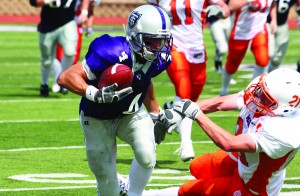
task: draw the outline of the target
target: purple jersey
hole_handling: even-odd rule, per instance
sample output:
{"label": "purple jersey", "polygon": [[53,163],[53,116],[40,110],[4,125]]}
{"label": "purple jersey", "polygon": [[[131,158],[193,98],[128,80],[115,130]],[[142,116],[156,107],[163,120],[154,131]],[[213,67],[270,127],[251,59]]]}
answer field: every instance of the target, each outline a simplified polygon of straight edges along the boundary
{"label": "purple jersey", "polygon": [[[142,70],[135,72],[132,84],[133,93],[119,101],[111,103],[97,103],[90,101],[84,97],[81,98],[80,109],[84,111],[85,116],[88,116],[100,119],[112,119],[124,114],[132,113],[137,111],[139,107],[141,107],[152,78],[156,76],[165,70],[171,62],[170,60],[166,61],[161,55],[156,63],[152,63],[148,70]],[[130,49],[129,43],[127,42],[125,37],[121,36],[112,37],[106,34],[94,39],[90,45],[85,58],[86,63],[91,72],[96,76],[96,79],[87,81],[88,84],[97,87],[98,81],[101,74],[106,68],[117,63],[125,64],[132,69],[134,63]]]}

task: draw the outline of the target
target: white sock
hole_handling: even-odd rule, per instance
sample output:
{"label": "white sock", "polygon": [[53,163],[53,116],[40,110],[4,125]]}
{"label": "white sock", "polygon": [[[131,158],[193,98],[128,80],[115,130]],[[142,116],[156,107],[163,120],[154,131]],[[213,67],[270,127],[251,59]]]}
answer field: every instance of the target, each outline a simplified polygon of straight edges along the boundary
{"label": "white sock", "polygon": [[141,196],[151,176],[154,169],[155,168],[145,168],[139,165],[135,158],[134,158],[131,165],[130,169],[129,178],[130,187],[129,188],[128,195],[133,196]]}
{"label": "white sock", "polygon": [[193,121],[189,118],[185,117],[180,124],[178,128],[178,130],[180,134],[181,140],[181,144],[185,143],[186,142],[190,142],[191,140],[192,123]]}
{"label": "white sock", "polygon": [[41,65],[40,70],[41,70],[42,82],[43,85],[47,84],[48,85],[49,78],[51,71],[50,67],[48,68],[46,68],[42,66]]}
{"label": "white sock", "polygon": [[230,81],[232,79],[232,75],[234,74],[231,74],[227,73],[226,69],[223,69],[222,77],[222,81],[221,94],[223,93],[228,94]]}
{"label": "white sock", "polygon": [[66,70],[67,68],[71,66],[73,62],[74,56],[70,57],[68,57],[64,55],[63,56],[61,63],[62,67],[62,71]]}
{"label": "white sock", "polygon": [[259,76],[267,71],[267,67],[265,67],[255,66],[254,70],[253,71],[253,79],[257,77],[258,76]]}
{"label": "white sock", "polygon": [[59,60],[55,58],[53,62],[52,67],[53,71],[54,83],[57,83],[57,80],[60,75],[62,71],[62,66]]}

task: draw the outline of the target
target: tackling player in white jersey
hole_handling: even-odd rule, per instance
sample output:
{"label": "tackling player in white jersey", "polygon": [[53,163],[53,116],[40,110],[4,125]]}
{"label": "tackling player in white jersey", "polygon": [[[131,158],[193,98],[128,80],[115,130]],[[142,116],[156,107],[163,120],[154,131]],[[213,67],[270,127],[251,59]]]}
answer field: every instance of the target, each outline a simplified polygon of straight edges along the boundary
{"label": "tackling player in white jersey", "polygon": [[[264,74],[254,79],[248,86],[245,92],[238,93],[204,100],[200,100],[196,103],[189,100],[185,100],[174,104],[174,110],[179,112],[190,118],[195,120],[203,130],[220,149],[214,153],[205,154],[196,158],[191,162],[190,169],[191,173],[196,179],[187,182],[180,187],[179,191],[179,195],[261,195],[279,195],[281,189],[285,178],[286,168],[295,156],[300,147],[299,133],[300,121],[300,73],[291,69],[280,68],[273,71],[268,74]],[[237,120],[235,135],[233,135],[222,128],[209,119],[205,114],[217,111],[237,110],[241,110]]]}

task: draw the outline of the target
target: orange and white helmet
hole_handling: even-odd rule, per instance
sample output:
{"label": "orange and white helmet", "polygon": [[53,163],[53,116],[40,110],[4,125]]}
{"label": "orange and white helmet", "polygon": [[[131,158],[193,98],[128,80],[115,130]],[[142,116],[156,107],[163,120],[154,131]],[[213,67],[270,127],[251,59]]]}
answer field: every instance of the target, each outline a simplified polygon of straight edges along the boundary
{"label": "orange and white helmet", "polygon": [[267,74],[264,74],[257,78],[252,81],[247,88],[244,97],[244,101],[247,108],[252,111],[257,113],[258,111],[261,115],[278,116],[288,116],[300,107],[300,73],[294,70],[286,68],[279,68]]}

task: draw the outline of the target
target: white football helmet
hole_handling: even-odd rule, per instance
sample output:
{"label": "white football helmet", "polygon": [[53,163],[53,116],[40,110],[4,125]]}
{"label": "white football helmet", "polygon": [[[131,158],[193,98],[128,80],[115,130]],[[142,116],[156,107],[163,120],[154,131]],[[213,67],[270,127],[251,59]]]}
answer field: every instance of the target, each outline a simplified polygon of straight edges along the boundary
{"label": "white football helmet", "polygon": [[169,17],[165,11],[160,8],[156,6],[150,5],[142,5],[133,10],[130,14],[127,21],[126,30],[126,38],[130,45],[132,51],[140,55],[148,61],[153,61],[159,57],[164,52],[166,56],[163,58],[167,59],[170,54],[171,49],[172,45],[172,36],[170,32],[171,23]]}
{"label": "white football helmet", "polygon": [[90,0],[91,5],[94,6],[98,6],[100,4],[101,0]]}
{"label": "white football helmet", "polygon": [[285,68],[278,68],[268,74],[264,74],[259,77],[259,81],[257,78],[247,87],[244,97],[245,104],[247,108],[254,112],[258,112],[263,115],[276,116],[288,116],[300,107],[300,73],[294,70]]}

